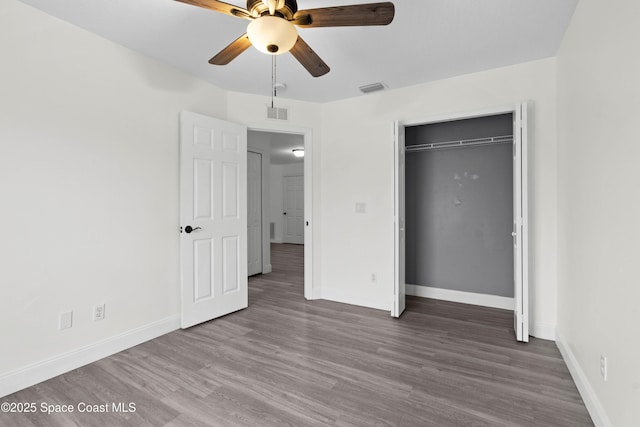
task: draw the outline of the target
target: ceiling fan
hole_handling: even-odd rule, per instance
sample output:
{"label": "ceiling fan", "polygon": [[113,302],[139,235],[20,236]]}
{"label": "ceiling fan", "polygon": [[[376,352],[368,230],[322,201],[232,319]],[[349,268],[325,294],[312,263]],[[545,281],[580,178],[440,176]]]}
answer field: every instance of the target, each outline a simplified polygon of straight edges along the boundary
{"label": "ceiling fan", "polygon": [[307,70],[314,77],[322,76],[330,71],[329,67],[298,34],[295,27],[306,28],[348,26],[387,25],[393,21],[395,8],[392,2],[386,2],[318,8],[306,10],[298,10],[296,0],[247,0],[246,9],[216,0],[175,0],[184,3],[189,4],[251,21],[247,28],[247,32],[238,38],[208,61],[215,65],[226,65],[252,45],[262,52],[270,54],[281,54],[289,51]]}

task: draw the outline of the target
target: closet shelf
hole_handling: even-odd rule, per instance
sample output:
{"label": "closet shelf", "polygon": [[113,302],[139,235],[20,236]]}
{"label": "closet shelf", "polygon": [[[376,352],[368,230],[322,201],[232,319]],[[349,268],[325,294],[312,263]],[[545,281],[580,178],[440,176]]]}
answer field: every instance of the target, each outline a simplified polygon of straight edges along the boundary
{"label": "closet shelf", "polygon": [[513,143],[513,135],[503,135],[505,136],[500,136],[480,138],[461,140],[438,142],[421,144],[406,146],[405,151],[406,153],[437,149],[452,148],[473,146],[497,144],[509,143]]}

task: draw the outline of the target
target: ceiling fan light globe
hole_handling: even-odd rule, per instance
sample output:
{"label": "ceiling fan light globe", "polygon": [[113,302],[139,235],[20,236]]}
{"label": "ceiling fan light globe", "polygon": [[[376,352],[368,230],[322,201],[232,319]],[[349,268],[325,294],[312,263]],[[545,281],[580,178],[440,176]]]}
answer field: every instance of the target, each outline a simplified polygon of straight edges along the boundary
{"label": "ceiling fan light globe", "polygon": [[290,22],[280,17],[265,15],[254,20],[247,26],[247,35],[253,46],[260,51],[267,54],[282,54],[288,52],[296,43],[298,36],[297,30]]}

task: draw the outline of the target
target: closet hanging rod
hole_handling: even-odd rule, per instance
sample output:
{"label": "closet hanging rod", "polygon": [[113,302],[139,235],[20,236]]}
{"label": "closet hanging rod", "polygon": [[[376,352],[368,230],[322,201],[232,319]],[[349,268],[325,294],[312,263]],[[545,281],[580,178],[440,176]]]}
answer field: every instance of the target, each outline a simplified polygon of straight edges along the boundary
{"label": "closet hanging rod", "polygon": [[406,146],[404,150],[408,153],[435,149],[451,148],[472,146],[496,144],[509,143],[513,143],[513,135],[506,135],[502,136],[480,138],[461,140],[448,141],[431,143],[421,144]]}

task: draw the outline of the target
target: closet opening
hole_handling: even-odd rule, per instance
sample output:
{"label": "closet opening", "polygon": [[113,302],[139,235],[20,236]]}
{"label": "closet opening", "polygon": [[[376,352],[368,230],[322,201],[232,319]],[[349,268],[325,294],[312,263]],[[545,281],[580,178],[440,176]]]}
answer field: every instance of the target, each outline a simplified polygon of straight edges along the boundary
{"label": "closet opening", "polygon": [[404,292],[396,288],[393,315],[398,318],[404,308],[404,294],[505,309],[514,311],[514,329],[518,340],[528,341],[528,287],[526,261],[526,154],[523,161],[523,145],[526,153],[526,136],[522,110],[515,109],[489,114],[397,126],[396,133],[397,153],[396,168],[396,184],[396,214],[396,259],[397,279],[405,285]]}
{"label": "closet opening", "polygon": [[[409,294],[428,295],[455,298],[455,292],[471,293],[467,297],[485,301],[484,305],[513,310],[513,249],[511,232],[513,220],[512,145],[512,114],[492,116],[407,127],[405,131],[406,168],[405,173],[406,233],[406,283],[412,287],[407,290]],[[464,300],[465,294],[458,294],[459,299]]]}

